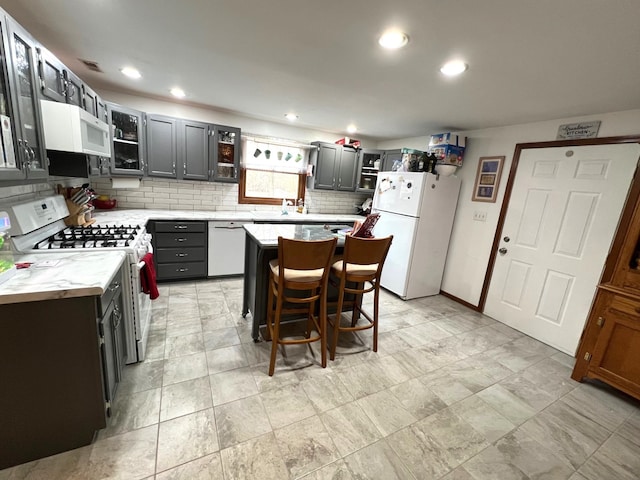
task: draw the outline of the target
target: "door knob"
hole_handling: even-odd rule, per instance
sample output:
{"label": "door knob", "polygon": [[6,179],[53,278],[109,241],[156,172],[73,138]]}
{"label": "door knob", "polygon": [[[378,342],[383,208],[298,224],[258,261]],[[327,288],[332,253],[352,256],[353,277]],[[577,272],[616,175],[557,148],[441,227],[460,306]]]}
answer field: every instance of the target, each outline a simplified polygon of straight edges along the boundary
{"label": "door knob", "polygon": [[504,241],[508,243],[510,241],[510,237],[506,236],[503,238]]}
{"label": "door knob", "polygon": [[507,253],[507,249],[503,247],[498,250],[498,251],[501,255],[505,255]]}

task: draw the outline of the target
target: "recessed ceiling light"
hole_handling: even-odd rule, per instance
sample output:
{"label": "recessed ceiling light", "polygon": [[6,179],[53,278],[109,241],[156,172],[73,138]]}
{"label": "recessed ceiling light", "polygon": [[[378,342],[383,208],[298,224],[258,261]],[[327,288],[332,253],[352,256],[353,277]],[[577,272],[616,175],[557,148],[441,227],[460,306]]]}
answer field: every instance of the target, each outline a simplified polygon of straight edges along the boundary
{"label": "recessed ceiling light", "polygon": [[138,79],[142,76],[140,72],[136,69],[132,67],[124,67],[120,70],[123,75],[133,79]]}
{"label": "recessed ceiling light", "polygon": [[287,113],[286,115],[285,113],[285,118],[288,120],[293,122],[294,121],[298,119],[299,117],[297,114],[293,113]]}
{"label": "recessed ceiling light", "polygon": [[357,127],[355,125],[351,124],[347,126],[347,132],[352,134],[357,132]]}
{"label": "recessed ceiling light", "polygon": [[179,87],[175,87],[171,89],[170,92],[174,97],[180,98],[184,98],[186,95],[184,91],[180,88]]}
{"label": "recessed ceiling light", "polygon": [[378,42],[381,47],[388,49],[398,49],[404,46],[408,43],[409,38],[405,33],[398,31],[387,31],[379,38]]}
{"label": "recessed ceiling light", "polygon": [[455,76],[460,74],[467,70],[468,65],[461,61],[457,60],[448,62],[440,68],[440,72],[447,76]]}

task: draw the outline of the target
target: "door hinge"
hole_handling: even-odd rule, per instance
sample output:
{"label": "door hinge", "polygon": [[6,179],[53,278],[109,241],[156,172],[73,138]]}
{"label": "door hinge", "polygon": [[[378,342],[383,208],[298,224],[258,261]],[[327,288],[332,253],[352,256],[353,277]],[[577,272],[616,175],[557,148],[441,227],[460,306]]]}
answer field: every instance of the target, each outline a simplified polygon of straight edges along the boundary
{"label": "door hinge", "polygon": [[99,339],[99,344],[104,346],[105,342],[104,336],[100,336]]}
{"label": "door hinge", "polygon": [[604,325],[605,321],[606,320],[602,317],[598,317],[597,322],[596,321],[597,326],[602,327]]}
{"label": "door hinge", "polygon": [[591,360],[592,356],[593,355],[588,352],[586,352],[584,356],[584,360],[587,361],[587,362]]}

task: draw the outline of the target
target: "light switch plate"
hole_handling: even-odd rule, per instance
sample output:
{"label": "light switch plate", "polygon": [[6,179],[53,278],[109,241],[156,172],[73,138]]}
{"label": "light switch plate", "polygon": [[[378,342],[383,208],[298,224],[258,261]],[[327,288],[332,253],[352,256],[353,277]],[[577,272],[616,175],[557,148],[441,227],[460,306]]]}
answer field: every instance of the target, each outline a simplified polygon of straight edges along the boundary
{"label": "light switch plate", "polygon": [[487,211],[474,211],[473,218],[474,221],[485,222],[486,222]]}

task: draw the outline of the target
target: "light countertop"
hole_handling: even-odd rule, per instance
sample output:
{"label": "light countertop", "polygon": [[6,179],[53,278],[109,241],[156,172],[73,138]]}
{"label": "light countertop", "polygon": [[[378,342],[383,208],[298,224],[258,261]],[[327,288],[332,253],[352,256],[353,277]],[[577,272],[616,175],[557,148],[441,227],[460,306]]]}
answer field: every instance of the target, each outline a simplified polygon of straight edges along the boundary
{"label": "light countertop", "polygon": [[345,229],[350,227],[350,224],[341,224],[332,222],[326,230],[323,225],[305,225],[283,224],[253,224],[245,225],[244,227],[251,237],[255,239],[261,247],[277,247],[279,236],[290,239],[305,240],[324,240],[336,237],[341,245],[344,241],[344,236],[337,233],[331,230]]}
{"label": "light countertop", "polygon": [[301,214],[293,212],[283,216],[280,212],[262,211],[249,211],[245,212],[223,211],[160,210],[146,209],[115,209],[113,210],[95,210],[93,216],[98,224],[126,224],[143,225],[150,220],[189,220],[212,221],[240,221],[255,222],[253,221],[276,223],[307,222],[345,223],[352,225],[355,220],[363,220],[362,216],[351,214]]}
{"label": "light countertop", "polygon": [[17,263],[28,262],[34,262],[29,268],[19,269],[15,275],[0,285],[0,304],[4,304],[88,296],[100,296],[110,284],[111,280],[122,264],[126,255],[124,251],[110,251],[90,252],[86,251],[71,253],[58,253],[32,254],[17,256],[15,260]]}

